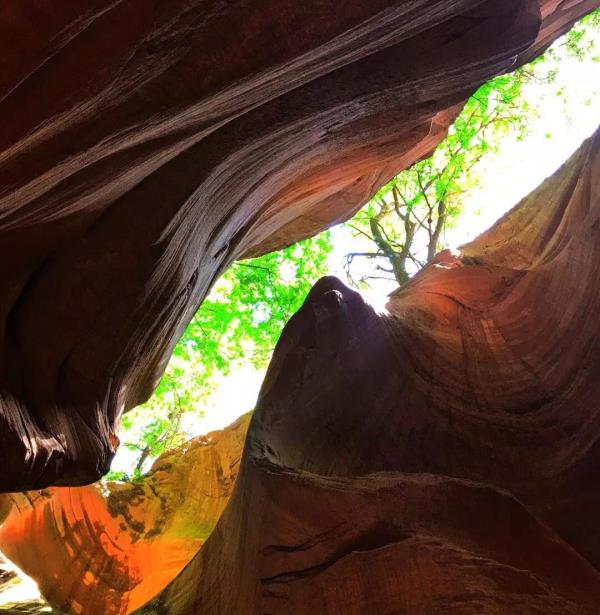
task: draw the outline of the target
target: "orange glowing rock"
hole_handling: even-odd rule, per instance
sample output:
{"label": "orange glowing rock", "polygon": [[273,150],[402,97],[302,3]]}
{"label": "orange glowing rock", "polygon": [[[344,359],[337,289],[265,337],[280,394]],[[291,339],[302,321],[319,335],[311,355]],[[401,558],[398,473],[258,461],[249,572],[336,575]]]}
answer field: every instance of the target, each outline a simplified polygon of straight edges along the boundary
{"label": "orange glowing rock", "polygon": [[190,441],[181,450],[164,453],[154,464],[149,474],[135,484],[109,483],[77,488],[51,488],[43,491],[1,496],[4,505],[10,502],[12,507],[0,529],[0,550],[37,581],[41,591],[50,603],[67,612],[88,615],[121,615],[130,612],[150,599],[178,574],[196,553],[214,527],[230,496],[236,478],[250,415],[246,415],[222,431],[214,432]]}

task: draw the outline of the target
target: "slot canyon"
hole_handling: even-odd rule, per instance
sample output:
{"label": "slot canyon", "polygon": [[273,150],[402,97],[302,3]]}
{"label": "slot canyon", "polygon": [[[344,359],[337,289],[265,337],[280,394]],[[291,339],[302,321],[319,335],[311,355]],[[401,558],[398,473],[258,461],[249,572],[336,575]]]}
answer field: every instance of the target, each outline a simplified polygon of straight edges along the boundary
{"label": "slot canyon", "polygon": [[597,0],[349,0],[343,4],[329,0],[85,0],[5,0],[0,11],[0,487],[0,551],[35,581],[50,607],[65,615],[308,614],[597,614],[600,609],[600,242],[600,131],[584,142],[562,167],[487,231],[455,253],[447,250],[390,296],[384,313],[377,311],[334,276],[319,280],[279,338],[254,411],[222,430],[210,432],[160,456],[142,479],[132,483],[101,482],[120,443],[116,432],[122,417],[153,394],[179,337],[220,274],[233,261],[282,248],[349,218],[387,181],[433,151],[468,98],[483,82],[534,59],[578,20],[600,5]]}

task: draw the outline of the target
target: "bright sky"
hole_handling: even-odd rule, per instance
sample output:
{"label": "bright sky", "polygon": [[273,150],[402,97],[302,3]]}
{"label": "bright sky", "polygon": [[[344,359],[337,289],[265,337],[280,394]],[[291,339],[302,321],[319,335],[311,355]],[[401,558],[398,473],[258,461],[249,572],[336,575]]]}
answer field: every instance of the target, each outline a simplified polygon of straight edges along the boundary
{"label": "bright sky", "polygon": [[[561,54],[562,60],[552,91],[565,88],[567,100],[547,94],[547,85],[527,84],[528,100],[538,102],[539,118],[531,123],[529,135],[522,141],[509,137],[503,141],[499,153],[484,160],[478,168],[481,185],[469,193],[463,203],[463,212],[456,227],[446,232],[446,239],[450,247],[457,247],[472,240],[495,223],[499,218],[533,190],[562,165],[587,137],[591,135],[600,124],[600,62],[580,61]],[[344,257],[348,252],[372,251],[373,247],[367,239],[354,238],[346,227],[339,226],[331,230],[334,237],[334,251],[331,257],[331,272],[345,282]],[[397,287],[394,281],[375,281],[371,289],[361,292],[374,307],[383,308],[387,294]],[[367,259],[361,259],[354,271],[369,271]]]}
{"label": "bright sky", "polygon": [[[558,168],[596,128],[600,121],[600,63],[591,60],[579,61],[566,57],[561,63],[554,88],[564,87],[567,93],[567,103],[557,97],[544,95],[544,86],[529,84],[530,100],[538,103],[540,117],[530,125],[530,133],[522,142],[508,138],[502,143],[500,152],[488,160],[480,171],[481,185],[464,200],[464,212],[456,228],[450,230],[445,237],[452,248],[466,243],[488,228],[499,218]],[[234,371],[222,381],[209,406],[204,408],[204,418],[186,417],[184,430],[191,436],[223,428],[254,406],[264,374],[248,366]],[[332,229],[334,248],[330,258],[330,272],[345,281],[343,265],[345,253],[372,248],[352,237],[347,227],[339,226]],[[364,294],[367,300],[377,307],[383,307],[387,294],[396,287],[393,282],[380,282]],[[122,446],[113,463],[113,470],[130,470],[133,456]]]}

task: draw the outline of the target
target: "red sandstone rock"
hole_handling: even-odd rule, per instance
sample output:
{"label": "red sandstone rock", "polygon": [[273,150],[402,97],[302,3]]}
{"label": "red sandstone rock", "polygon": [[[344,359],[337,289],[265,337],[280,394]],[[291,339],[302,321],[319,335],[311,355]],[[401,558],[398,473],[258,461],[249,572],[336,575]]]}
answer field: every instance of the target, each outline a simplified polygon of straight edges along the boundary
{"label": "red sandstone rock", "polygon": [[4,0],[0,18],[0,256],[0,489],[6,491],[92,482],[107,470],[115,445],[114,433],[121,414],[147,398],[159,379],[174,344],[217,275],[234,259],[282,246],[348,217],[385,181],[433,148],[464,99],[482,82],[535,54],[598,2],[527,0],[348,0],[342,5],[332,0],[211,1],[207,0],[132,1]]}
{"label": "red sandstone rock", "polygon": [[0,550],[37,582],[40,590],[51,604],[67,613],[90,615],[122,615],[132,611],[154,596],[177,575],[196,553],[214,527],[230,496],[237,473],[250,416],[246,415],[221,432],[214,432],[188,442],[182,450],[166,452],[155,462],[150,473],[137,484],[112,483],[72,488],[52,488],[44,491],[2,496],[4,506],[10,503],[12,507],[0,530]]}
{"label": "red sandstone rock", "polygon": [[594,614],[600,605],[600,489],[600,333],[597,316],[600,311],[600,129],[562,169],[456,258],[446,252],[389,299],[389,315],[379,315],[335,278],[322,278],[284,330],[257,402],[235,491],[216,529],[184,572],[138,613],[163,615],[397,613],[413,614]]}
{"label": "red sandstone rock", "polygon": [[[597,1],[476,0],[352,1],[309,0],[128,2],[97,0],[85,3],[6,0],[0,13],[0,290],[0,486],[4,491],[92,481],[108,467],[120,415],[149,395],[178,336],[216,276],[233,259],[281,246],[351,215],[384,181],[432,149],[468,94],[485,79],[535,55]],[[388,315],[379,315],[335,279],[322,279],[284,331],[262,390],[233,495],[214,532],[179,576],[138,612],[158,615],[223,614],[506,613],[593,614],[600,603],[599,388],[600,227],[599,136],[549,181],[457,258],[446,253],[390,299]],[[230,492],[215,481],[213,458],[207,480],[218,492],[213,506],[186,486],[189,503],[179,508],[177,480],[195,480],[194,471],[156,470],[140,487],[119,487],[106,498],[96,488],[54,490],[33,496],[31,508],[3,508],[2,545],[40,581],[46,595],[77,613],[125,612],[143,603],[183,567],[214,523]],[[192,540],[181,540],[181,528],[192,528]]]}
{"label": "red sandstone rock", "polygon": [[[592,615],[600,603],[600,534],[597,529],[600,501],[597,477],[600,468],[599,349],[598,311],[600,304],[600,129],[562,169],[457,257],[446,252],[389,299],[389,314],[378,314],[334,277],[321,280],[284,330],[260,394],[233,494],[214,531],[191,562],[166,589],[136,612],[156,615],[398,613],[425,615],[440,613]],[[12,556],[43,584],[45,593],[70,604],[71,611],[95,614],[113,603],[126,612],[184,563],[157,574],[163,541],[185,560],[192,554],[176,541],[180,513],[193,528],[195,512],[214,523],[229,491],[215,508],[207,509],[203,495],[163,525],[162,501],[177,502],[181,485],[210,484],[220,463],[172,464],[186,472],[162,471],[166,483],[156,482],[162,459],[135,501],[117,495],[118,510],[92,488],[53,490],[49,500],[39,497],[21,516],[13,509],[0,532],[0,547],[12,546]],[[55,559],[39,558],[39,548],[61,560],[59,568],[73,583],[65,590],[57,580]],[[227,451],[235,457],[243,439],[241,427]],[[98,547],[114,535],[123,552]],[[126,493],[136,495],[136,487],[124,487]],[[134,528],[143,521],[144,535]],[[126,528],[113,527],[120,518]]]}

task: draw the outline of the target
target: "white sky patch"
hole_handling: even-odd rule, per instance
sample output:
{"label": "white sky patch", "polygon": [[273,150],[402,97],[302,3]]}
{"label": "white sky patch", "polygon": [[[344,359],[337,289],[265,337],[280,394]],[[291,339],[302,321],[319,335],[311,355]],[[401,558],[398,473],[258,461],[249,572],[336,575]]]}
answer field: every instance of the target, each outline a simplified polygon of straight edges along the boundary
{"label": "white sky patch", "polygon": [[[1,558],[3,570],[12,571],[16,573],[17,577],[8,589],[0,593],[0,606],[41,599],[41,594],[35,581],[28,576],[7,558]],[[42,607],[43,612],[52,610],[48,607]]]}
{"label": "white sky patch", "polygon": [[[213,431],[222,429],[233,422],[239,417],[254,408],[262,382],[264,378],[265,371],[254,369],[250,364],[233,369],[229,376],[221,378],[217,385],[217,390],[210,398],[207,404],[203,406],[198,414],[186,413],[182,419],[181,427],[184,433],[190,438]],[[118,450],[111,466],[111,470],[131,473],[133,467],[138,454],[122,446]],[[135,440],[136,435],[133,429],[127,432],[127,440]],[[147,471],[153,460],[149,460],[143,470]]]}
{"label": "white sky patch", "polygon": [[527,88],[531,100],[540,99],[539,118],[530,124],[530,134],[521,142],[509,137],[502,144],[500,152],[486,159],[479,169],[481,184],[469,194],[464,203],[464,212],[455,228],[448,230],[445,237],[451,245],[457,246],[472,240],[495,223],[498,219],[551,175],[575,152],[582,142],[593,133],[600,123],[600,62],[580,61],[570,58],[562,60],[555,86],[566,88],[566,110],[564,101],[557,97],[543,97],[544,85],[528,84]]}

